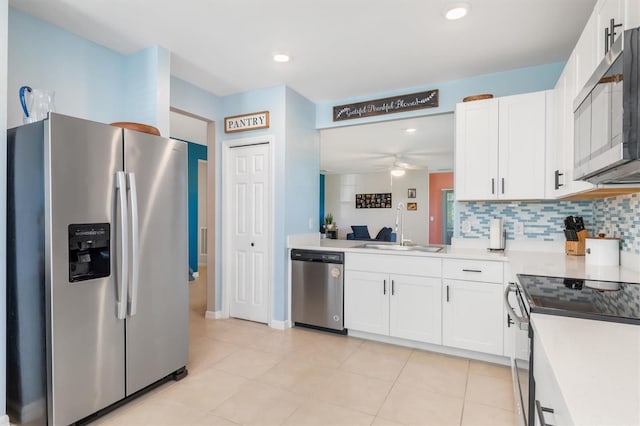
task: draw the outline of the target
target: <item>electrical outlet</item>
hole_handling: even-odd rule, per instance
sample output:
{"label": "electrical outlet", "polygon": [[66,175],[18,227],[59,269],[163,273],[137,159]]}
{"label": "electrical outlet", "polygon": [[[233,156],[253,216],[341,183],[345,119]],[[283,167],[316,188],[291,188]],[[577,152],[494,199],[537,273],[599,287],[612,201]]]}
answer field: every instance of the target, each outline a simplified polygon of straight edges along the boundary
{"label": "electrical outlet", "polygon": [[524,224],[521,222],[514,222],[514,234],[517,236],[523,236],[524,234]]}
{"label": "electrical outlet", "polygon": [[468,220],[464,220],[466,221],[463,221],[461,226],[463,234],[464,233],[470,233],[471,231],[471,222]]}
{"label": "electrical outlet", "polygon": [[309,229],[309,230],[313,230],[314,228],[314,222],[313,217],[309,217],[308,225]]}

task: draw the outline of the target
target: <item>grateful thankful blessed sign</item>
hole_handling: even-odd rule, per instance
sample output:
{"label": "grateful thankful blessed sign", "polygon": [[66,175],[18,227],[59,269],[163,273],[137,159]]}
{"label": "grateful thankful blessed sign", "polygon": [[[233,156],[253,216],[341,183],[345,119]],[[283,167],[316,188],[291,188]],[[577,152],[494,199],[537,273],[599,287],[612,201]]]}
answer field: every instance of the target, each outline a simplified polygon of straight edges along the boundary
{"label": "grateful thankful blessed sign", "polygon": [[251,130],[266,128],[269,128],[269,111],[263,111],[254,113],[229,117],[225,117],[224,121],[225,125],[225,133],[230,133]]}
{"label": "grateful thankful blessed sign", "polygon": [[397,96],[356,103],[337,106],[333,106],[333,121],[340,121],[401,112],[429,108],[438,107],[438,89],[428,91]]}

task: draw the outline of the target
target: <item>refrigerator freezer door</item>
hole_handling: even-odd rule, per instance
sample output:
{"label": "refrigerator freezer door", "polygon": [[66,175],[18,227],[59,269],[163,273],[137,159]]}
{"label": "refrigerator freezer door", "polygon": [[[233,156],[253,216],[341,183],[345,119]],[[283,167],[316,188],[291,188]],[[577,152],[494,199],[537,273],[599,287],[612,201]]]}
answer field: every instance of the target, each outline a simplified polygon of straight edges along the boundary
{"label": "refrigerator freezer door", "polygon": [[133,271],[137,265],[137,301],[131,305],[134,288],[130,288],[130,308],[126,323],[126,381],[127,396],[185,366],[188,361],[188,256],[187,233],[187,148],[185,143],[124,129],[125,170],[129,175],[133,172],[137,195],[138,231],[131,239],[137,238],[139,258],[131,260]]}
{"label": "refrigerator freezer door", "polygon": [[[46,302],[51,331],[47,338],[51,348],[50,373],[52,384],[49,399],[49,424],[70,424],[123,398],[125,393],[125,364],[124,355],[125,327],[124,320],[117,320],[116,298],[118,279],[117,247],[121,246],[117,240],[121,224],[115,213],[117,208],[115,175],[123,168],[122,129],[51,113],[45,140],[45,199],[50,200],[45,205],[45,256],[49,270],[44,272],[48,277]],[[70,282],[71,275],[86,264],[107,261],[109,276],[91,279],[90,271],[79,281]],[[75,225],[95,224],[97,230],[110,229],[109,248],[95,249],[96,239],[88,238],[86,232],[94,232],[92,227],[70,226]],[[73,249],[70,233],[71,229],[82,229],[77,231]]]}

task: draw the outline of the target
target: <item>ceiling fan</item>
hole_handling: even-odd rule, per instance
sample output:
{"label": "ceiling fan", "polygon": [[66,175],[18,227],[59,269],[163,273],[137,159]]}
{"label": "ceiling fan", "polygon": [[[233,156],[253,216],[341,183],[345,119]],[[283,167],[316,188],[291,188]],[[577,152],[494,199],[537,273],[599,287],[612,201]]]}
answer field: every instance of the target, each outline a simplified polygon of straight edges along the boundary
{"label": "ceiling fan", "polygon": [[406,172],[406,170],[419,170],[426,169],[426,166],[420,165],[415,162],[410,161],[409,159],[403,156],[396,154],[394,157],[394,161],[392,166],[390,170],[391,175],[398,177],[403,176]]}

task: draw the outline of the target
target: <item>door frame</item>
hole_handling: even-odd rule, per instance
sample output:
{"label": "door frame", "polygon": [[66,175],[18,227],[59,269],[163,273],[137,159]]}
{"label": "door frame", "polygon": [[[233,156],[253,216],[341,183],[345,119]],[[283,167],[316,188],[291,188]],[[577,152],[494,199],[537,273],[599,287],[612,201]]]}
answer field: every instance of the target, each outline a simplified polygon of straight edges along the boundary
{"label": "door frame", "polygon": [[[447,194],[450,193],[454,194],[454,190],[451,188],[441,188],[441,231],[440,229],[441,236],[441,243],[445,245],[446,239],[446,220],[447,206],[446,202]],[[452,227],[455,228],[455,224],[452,224]],[[455,198],[454,201],[455,204]]]}
{"label": "door frame", "polygon": [[[199,159],[197,160],[198,168],[198,194],[197,198],[198,218],[198,222],[197,226],[198,230],[197,234],[198,236],[197,246],[198,254],[198,270],[200,266],[207,266],[209,244],[208,246],[208,235],[210,231],[208,227],[207,219],[208,217],[208,209],[209,207],[207,201],[208,187],[209,185],[207,177],[208,171],[208,160]],[[203,256],[201,252],[201,240],[199,215],[201,202],[204,201],[205,209],[204,225],[206,226],[206,239],[207,253],[204,254],[205,259],[204,263],[201,263],[201,256]],[[207,188],[204,194],[204,200],[202,200],[201,198],[200,177],[200,167],[204,165],[205,171],[205,180]]]}
{"label": "door frame", "polygon": [[270,135],[255,137],[235,139],[223,141],[222,148],[222,218],[220,222],[222,226],[222,284],[221,288],[222,306],[222,318],[230,318],[232,270],[229,266],[232,262],[231,255],[232,231],[227,225],[232,215],[232,192],[229,187],[231,168],[229,162],[231,158],[231,152],[233,148],[264,144],[268,145],[268,152],[270,169],[268,186],[270,194],[268,198],[269,205],[267,209],[270,215],[270,220],[267,226],[269,230],[267,260],[266,264],[267,276],[267,324],[272,327],[274,267],[273,269],[274,248],[273,244],[274,238],[275,197],[274,184],[275,179],[274,136]]}

